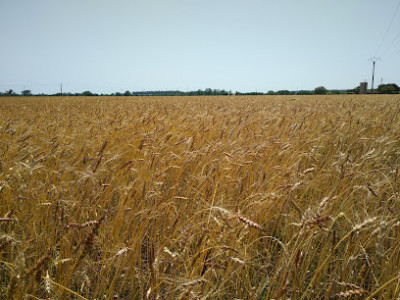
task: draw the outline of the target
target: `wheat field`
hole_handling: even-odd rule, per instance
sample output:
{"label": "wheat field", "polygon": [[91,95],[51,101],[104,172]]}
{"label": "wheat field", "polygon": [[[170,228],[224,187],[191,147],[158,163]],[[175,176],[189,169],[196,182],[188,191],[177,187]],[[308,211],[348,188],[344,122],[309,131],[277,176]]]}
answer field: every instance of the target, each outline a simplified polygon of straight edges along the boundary
{"label": "wheat field", "polygon": [[335,299],[341,298],[400,299],[400,177],[399,170],[400,148],[400,95],[341,95],[337,96],[246,96],[180,97],[62,97],[0,98],[0,296],[4,299]]}

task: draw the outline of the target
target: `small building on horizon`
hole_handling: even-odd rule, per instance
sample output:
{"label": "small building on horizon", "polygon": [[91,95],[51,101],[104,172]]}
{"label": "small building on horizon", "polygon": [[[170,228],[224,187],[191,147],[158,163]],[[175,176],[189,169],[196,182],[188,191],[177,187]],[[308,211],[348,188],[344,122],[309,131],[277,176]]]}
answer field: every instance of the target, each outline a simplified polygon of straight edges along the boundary
{"label": "small building on horizon", "polygon": [[360,82],[360,89],[359,93],[362,94],[367,94],[368,90],[368,82]]}

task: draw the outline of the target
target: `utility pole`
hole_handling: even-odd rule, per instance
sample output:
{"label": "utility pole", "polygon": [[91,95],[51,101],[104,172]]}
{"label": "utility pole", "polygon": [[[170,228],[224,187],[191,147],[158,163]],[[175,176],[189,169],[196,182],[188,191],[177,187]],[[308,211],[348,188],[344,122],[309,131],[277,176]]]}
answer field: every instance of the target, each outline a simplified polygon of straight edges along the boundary
{"label": "utility pole", "polygon": [[381,60],[381,58],[377,57],[374,57],[370,58],[370,61],[374,62],[373,63],[372,77],[371,88],[371,93],[374,94],[374,79],[375,69],[375,65],[377,61]]}
{"label": "utility pole", "polygon": [[62,82],[60,85],[60,91],[62,97],[63,91],[62,86]]}

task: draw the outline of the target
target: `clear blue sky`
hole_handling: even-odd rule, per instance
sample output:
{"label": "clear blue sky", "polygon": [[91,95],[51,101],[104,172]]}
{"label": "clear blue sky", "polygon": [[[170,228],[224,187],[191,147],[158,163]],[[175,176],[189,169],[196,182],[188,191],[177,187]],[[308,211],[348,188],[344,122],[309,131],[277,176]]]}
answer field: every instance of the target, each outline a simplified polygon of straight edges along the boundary
{"label": "clear blue sky", "polygon": [[383,60],[377,63],[376,84],[380,83],[382,76],[384,82],[394,82],[400,85],[400,8],[387,35],[385,33],[400,0],[183,0],[0,0],[0,92],[10,88],[18,92],[24,88],[36,93],[57,93],[61,82],[65,91],[76,92],[87,90],[100,93],[149,90],[196,90],[210,87],[236,91],[254,91],[310,89],[322,85],[330,89],[353,88],[366,79],[370,82],[372,66],[368,59],[373,56],[383,56]]}

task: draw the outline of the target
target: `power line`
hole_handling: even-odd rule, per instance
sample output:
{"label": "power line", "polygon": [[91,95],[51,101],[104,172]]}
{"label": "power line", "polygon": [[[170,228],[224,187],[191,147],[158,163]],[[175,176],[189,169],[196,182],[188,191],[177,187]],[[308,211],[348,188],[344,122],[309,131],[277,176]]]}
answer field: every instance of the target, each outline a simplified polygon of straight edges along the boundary
{"label": "power line", "polygon": [[395,56],[400,53],[400,49],[398,49],[398,50],[392,53],[392,54],[388,56],[386,56],[390,58],[391,57]]}
{"label": "power line", "polygon": [[375,55],[377,55],[382,46],[389,31],[390,30],[396,15],[398,10],[400,6],[400,0],[399,1],[399,2],[394,13],[392,18],[384,35],[375,53]]}
{"label": "power line", "polygon": [[400,30],[399,32],[396,36],[393,41],[390,45],[390,46],[386,48],[386,49],[382,54],[381,56],[384,57],[385,57],[385,56],[389,50],[393,47],[398,39],[399,39],[400,35]]}

